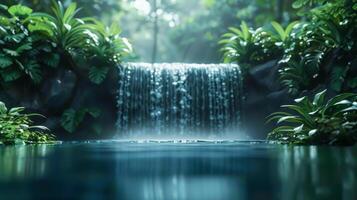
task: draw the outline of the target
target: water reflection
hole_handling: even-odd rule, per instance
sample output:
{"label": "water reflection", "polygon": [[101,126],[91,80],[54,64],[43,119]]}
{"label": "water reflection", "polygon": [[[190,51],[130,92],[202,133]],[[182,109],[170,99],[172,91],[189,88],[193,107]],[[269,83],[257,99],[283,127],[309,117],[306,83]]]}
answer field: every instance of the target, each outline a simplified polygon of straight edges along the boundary
{"label": "water reflection", "polygon": [[280,154],[279,171],[279,175],[282,182],[282,199],[357,199],[357,181],[356,183],[357,177],[356,148],[352,148],[348,147],[344,148],[332,147],[292,147],[286,146],[278,153]]}
{"label": "water reflection", "polygon": [[146,144],[107,142],[93,142],[48,146],[44,145],[34,146],[0,147],[0,199],[73,199],[168,200],[202,199],[207,200],[224,200],[247,199],[251,200],[288,199],[333,199],[357,199],[357,186],[356,179],[357,167],[356,158],[357,148],[317,147],[294,147],[264,144],[234,143],[227,143],[215,144],[211,143],[189,144]]}
{"label": "water reflection", "polygon": [[46,158],[51,152],[51,146],[45,145],[32,145],[24,146],[20,145],[15,147],[9,146],[0,147],[0,180],[2,181],[18,179],[26,179],[36,177],[40,177],[44,175],[46,171],[46,168],[48,164]]}

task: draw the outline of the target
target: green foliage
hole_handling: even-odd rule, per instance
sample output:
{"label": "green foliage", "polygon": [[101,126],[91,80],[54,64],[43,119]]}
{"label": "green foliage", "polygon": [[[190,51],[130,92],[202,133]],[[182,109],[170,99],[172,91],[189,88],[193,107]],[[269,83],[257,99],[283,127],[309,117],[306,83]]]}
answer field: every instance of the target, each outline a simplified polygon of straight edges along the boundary
{"label": "green foliage", "polygon": [[[349,91],[355,88],[353,84],[349,84],[356,75],[350,73],[355,64],[355,56],[357,52],[356,38],[354,36],[357,32],[357,14],[352,8],[354,4],[348,0],[332,1],[328,3],[325,1],[296,1],[299,6],[316,3],[319,5],[307,13],[309,21],[301,25],[296,31],[291,34],[291,39],[286,48],[285,53],[280,63],[281,68],[280,73],[283,85],[287,87],[292,94],[297,94],[301,91],[315,87],[319,84],[329,83],[330,87],[337,92]],[[298,76],[303,73],[305,76]]]}
{"label": "green foliage", "polygon": [[218,43],[224,46],[221,50],[224,54],[224,62],[237,62],[242,65],[245,71],[251,65],[262,63],[269,60],[278,58],[281,53],[282,48],[275,44],[279,41],[272,34],[262,28],[255,30],[250,29],[245,22],[242,22],[240,28],[235,28],[231,27],[230,32],[223,35],[223,39]]}
{"label": "green foliage", "polygon": [[93,108],[82,108],[77,110],[70,108],[72,109],[68,109],[62,114],[61,123],[62,127],[67,131],[70,133],[72,133],[80,126],[84,119],[87,114],[95,118],[97,118],[101,115],[101,111],[99,109]]}
{"label": "green foliage", "polygon": [[87,18],[77,18],[76,16],[79,11],[77,8],[77,4],[75,3],[70,4],[66,10],[60,1],[57,3],[53,3],[53,16],[46,13],[32,13],[28,20],[32,22],[29,26],[29,30],[32,32],[40,32],[44,34],[50,40],[56,44],[62,49],[66,51],[69,51],[82,48],[86,48],[87,44],[92,42],[95,40],[93,31],[91,31],[88,23],[95,19]]}
{"label": "green foliage", "polygon": [[132,47],[126,38],[120,38],[121,29],[113,24],[111,27],[107,27],[103,24],[99,22],[95,22],[95,24],[90,26],[96,35],[96,42],[87,50],[86,54],[88,59],[92,65],[89,70],[89,78],[93,83],[100,84],[105,78],[111,66],[115,66],[115,64],[120,62],[123,58],[130,55],[132,51]]}
{"label": "green foliage", "polygon": [[357,140],[357,94],[353,93],[344,93],[336,96],[325,102],[326,89],[323,92],[317,93],[311,102],[306,96],[295,100],[295,105],[284,105],[282,107],[290,111],[286,112],[276,112],[269,116],[268,122],[277,121],[278,127],[271,132],[268,137],[269,140],[279,141],[283,143],[296,144],[320,144],[345,145],[354,144]]}
{"label": "green foliage", "polygon": [[107,67],[99,67],[93,66],[90,68],[89,75],[89,79],[94,83],[99,84],[103,82],[109,70],[109,68]]}
{"label": "green foliage", "polygon": [[224,35],[224,39],[220,42],[223,46],[224,58],[225,62],[238,62],[245,69],[263,62],[273,59],[279,59],[279,64],[280,68],[279,72],[282,85],[287,88],[290,94],[296,95],[305,90],[309,90],[314,88],[321,84],[328,85],[337,92],[341,92],[350,91],[356,88],[356,70],[352,69],[356,67],[357,41],[355,36],[357,33],[357,14],[354,8],[357,2],[349,0],[330,1],[318,0],[296,0],[293,7],[300,8],[307,6],[314,7],[303,14],[307,17],[307,21],[302,23],[294,22],[290,24],[284,30],[283,26],[276,22],[271,22],[272,30],[267,26],[259,28],[255,31],[251,29],[243,22],[240,29],[230,28],[231,32]]}
{"label": "green foliage", "polygon": [[294,29],[294,27],[300,23],[296,21],[291,23],[284,29],[282,25],[275,21],[271,22],[271,23],[274,29],[277,34],[275,37],[274,35],[272,36],[276,38],[277,41],[282,42],[275,45],[279,45],[277,46],[284,44],[289,38],[291,33]]}
{"label": "green foliage", "polygon": [[[114,25],[109,28],[92,18],[78,18],[77,16],[79,12],[75,3],[71,3],[66,10],[60,2],[53,4],[53,16],[45,13],[32,13],[28,20],[32,22],[29,26],[29,30],[34,33],[42,34],[47,39],[56,44],[59,51],[64,53],[64,57],[75,60],[74,56],[84,57],[86,58],[86,62],[89,63],[89,74],[88,78],[94,83],[99,84],[104,80],[109,70],[109,68],[114,66],[121,61],[123,57],[128,56],[132,50],[128,40],[120,37],[120,29]],[[76,66],[72,66],[72,68],[79,68]]]}
{"label": "green foliage", "polygon": [[[59,70],[58,66],[69,69],[77,75],[77,81],[88,79],[96,84],[102,83],[105,79],[110,69],[117,66],[123,58],[131,54],[132,49],[127,39],[120,37],[121,30],[116,26],[107,27],[93,18],[87,18],[79,17],[79,10],[76,3],[71,3],[66,9],[59,0],[59,2],[52,1],[52,14],[41,12],[33,12],[32,9],[21,5],[16,5],[8,7],[4,6],[0,6],[0,87],[6,87],[11,84],[32,82],[40,85],[46,76],[52,77]],[[98,118],[98,109],[87,108],[78,110],[69,109],[64,112],[62,118],[62,126],[69,132],[74,132],[87,114]],[[88,77],[83,75],[88,73]],[[36,84],[33,88],[37,88]],[[100,130],[97,126],[96,130]]]}
{"label": "green foliage", "polygon": [[[19,79],[22,77],[28,77],[35,83],[39,83],[42,79],[43,74],[42,71],[42,67],[45,67],[50,58],[46,58],[51,52],[52,44],[40,40],[36,35],[30,35],[28,30],[24,21],[31,13],[31,9],[21,5],[16,5],[8,8],[4,14],[0,16],[0,82],[11,82]],[[54,61],[51,61],[53,65],[55,65]]]}
{"label": "green foliage", "polygon": [[53,13],[52,15],[40,12],[32,12],[32,9],[21,5],[15,5],[8,8],[3,8],[4,14],[0,15],[0,81],[5,82],[12,82],[24,77],[28,77],[35,83],[39,83],[42,81],[46,67],[55,68],[62,62],[66,67],[72,68],[75,72],[79,70],[76,57],[85,58],[88,68],[89,75],[88,78],[96,84],[100,84],[105,78],[110,67],[116,66],[124,57],[129,55],[132,50],[130,44],[125,38],[120,38],[120,29],[114,26],[109,28],[92,18],[77,18],[79,10],[75,3],[70,4],[66,10],[60,2],[56,3],[54,2],[52,7]]}
{"label": "green foliage", "polygon": [[43,117],[42,115],[37,114],[33,113],[29,114],[22,114],[25,108],[21,107],[17,107],[8,109],[3,102],[0,102],[0,142],[7,144],[13,144],[21,142],[30,143],[47,143],[52,141],[55,139],[53,135],[45,133],[49,131],[47,127],[41,126],[37,126],[33,125],[31,118],[38,116]]}
{"label": "green foliage", "polygon": [[19,4],[20,5],[15,5],[10,7],[8,10],[8,11],[12,16],[17,17],[21,17],[25,18],[31,14],[33,10],[31,8],[24,6],[23,6]]}

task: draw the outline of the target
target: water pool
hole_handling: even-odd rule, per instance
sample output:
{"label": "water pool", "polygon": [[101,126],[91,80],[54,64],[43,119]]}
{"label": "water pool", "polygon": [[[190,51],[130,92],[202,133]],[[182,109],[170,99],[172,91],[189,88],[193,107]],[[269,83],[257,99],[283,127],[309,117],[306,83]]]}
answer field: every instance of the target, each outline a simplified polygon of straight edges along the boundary
{"label": "water pool", "polygon": [[0,146],[0,200],[31,199],[37,200],[46,199],[88,199],[99,200],[103,199],[138,200],[179,200],[183,199],[224,200],[247,199],[251,200],[288,199],[357,199],[357,147],[313,147],[300,146],[296,147],[268,144],[261,141],[249,142],[196,142],[192,143],[146,142],[141,143],[112,141],[93,141],[89,142],[69,142],[58,145],[16,146]]}

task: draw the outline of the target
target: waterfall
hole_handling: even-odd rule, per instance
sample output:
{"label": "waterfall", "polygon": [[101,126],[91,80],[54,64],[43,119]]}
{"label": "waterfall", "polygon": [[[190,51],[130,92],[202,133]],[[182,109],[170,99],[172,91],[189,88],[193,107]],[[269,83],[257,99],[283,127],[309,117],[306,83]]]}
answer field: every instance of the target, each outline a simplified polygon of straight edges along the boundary
{"label": "waterfall", "polygon": [[117,126],[119,135],[126,137],[170,138],[171,137],[222,137],[226,135],[238,135],[241,115],[242,91],[242,84],[240,68],[236,65],[232,64],[187,64],[177,63],[167,64],[127,63],[120,67],[120,75],[118,97],[118,117]]}

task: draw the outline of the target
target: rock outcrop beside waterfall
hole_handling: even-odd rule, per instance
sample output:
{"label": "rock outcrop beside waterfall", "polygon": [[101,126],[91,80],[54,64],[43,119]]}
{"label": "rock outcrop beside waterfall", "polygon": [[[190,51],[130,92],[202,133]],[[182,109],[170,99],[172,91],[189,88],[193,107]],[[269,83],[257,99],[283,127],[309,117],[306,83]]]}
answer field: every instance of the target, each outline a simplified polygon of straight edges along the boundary
{"label": "rock outcrop beside waterfall", "polygon": [[282,88],[279,82],[278,77],[277,61],[273,60],[262,65],[257,66],[251,69],[244,79],[244,93],[245,99],[243,107],[243,121],[244,127],[250,135],[251,135],[255,138],[264,139],[273,126],[270,124],[265,124],[266,118],[268,115],[279,110],[281,105],[289,103],[293,100],[288,94],[286,89]]}
{"label": "rock outcrop beside waterfall", "polygon": [[[245,99],[243,107],[243,118],[242,123],[250,136],[254,136],[252,138],[265,139],[268,133],[275,127],[273,123],[266,124],[266,119],[271,113],[283,110],[280,106],[293,103],[294,99],[299,98],[296,96],[291,96],[286,88],[282,87],[279,78],[278,65],[276,60],[272,60],[261,65],[256,66],[250,69],[250,70],[244,79],[244,93]],[[311,97],[329,86],[324,85],[320,85],[311,90],[303,91],[300,96],[307,96]],[[332,97],[336,95],[332,90],[328,90],[326,97]]]}
{"label": "rock outcrop beside waterfall", "polygon": [[[60,139],[86,139],[105,138],[112,135],[116,131],[115,124],[117,115],[116,108],[116,98],[118,78],[119,71],[118,68],[112,68],[103,84],[97,85],[89,81],[86,76],[80,77],[72,71],[68,69],[60,69],[49,76],[39,85],[26,84],[26,81],[20,81],[9,88],[0,91],[0,100],[5,102],[8,106],[22,106],[27,108],[27,111],[32,112],[40,113],[46,116],[44,123]],[[61,126],[61,118],[64,111],[68,109],[73,109],[77,110],[86,107],[96,107],[100,109],[100,116],[95,119],[89,115],[85,116],[83,121],[74,133],[68,133]],[[100,135],[94,133],[93,123],[100,124],[102,130]],[[44,122],[41,118],[40,122]]]}

